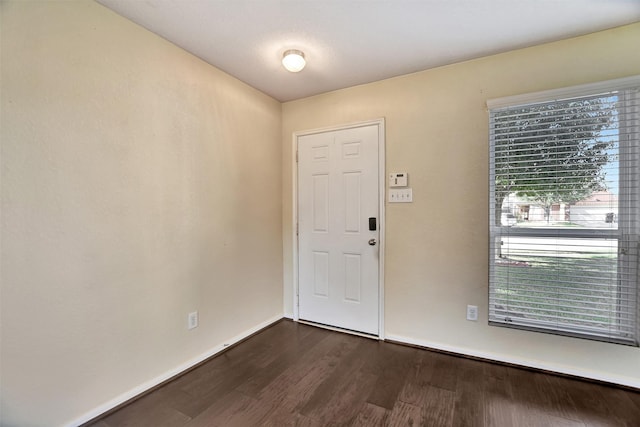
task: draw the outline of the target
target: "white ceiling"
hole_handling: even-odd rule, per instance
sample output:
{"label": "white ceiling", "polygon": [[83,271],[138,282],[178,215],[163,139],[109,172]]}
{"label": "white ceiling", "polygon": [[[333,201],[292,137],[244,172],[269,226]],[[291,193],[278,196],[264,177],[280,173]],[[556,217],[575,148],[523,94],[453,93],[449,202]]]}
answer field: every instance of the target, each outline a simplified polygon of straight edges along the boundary
{"label": "white ceiling", "polygon": [[[281,101],[286,101],[501,52],[589,33],[630,23],[640,21],[640,0],[304,0],[96,0],[100,3],[201,58],[207,62]],[[291,48],[303,50],[307,58],[307,67],[298,74],[288,73],[280,64],[282,53]]]}

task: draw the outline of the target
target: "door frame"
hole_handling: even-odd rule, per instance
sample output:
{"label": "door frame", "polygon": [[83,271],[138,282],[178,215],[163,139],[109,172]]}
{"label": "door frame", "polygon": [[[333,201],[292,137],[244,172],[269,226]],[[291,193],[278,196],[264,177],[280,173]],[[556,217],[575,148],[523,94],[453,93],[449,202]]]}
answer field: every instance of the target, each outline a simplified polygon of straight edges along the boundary
{"label": "door frame", "polygon": [[378,339],[384,340],[384,289],[385,221],[386,166],[385,157],[385,118],[371,120],[358,122],[303,131],[294,132],[292,138],[292,155],[291,159],[292,169],[292,221],[291,228],[293,261],[292,265],[293,305],[293,321],[299,321],[299,279],[298,215],[298,163],[297,159],[298,141],[300,137],[309,135],[376,125],[378,126],[378,172],[379,176],[378,193],[379,216],[378,221],[379,232],[378,285],[379,304],[378,315]]}

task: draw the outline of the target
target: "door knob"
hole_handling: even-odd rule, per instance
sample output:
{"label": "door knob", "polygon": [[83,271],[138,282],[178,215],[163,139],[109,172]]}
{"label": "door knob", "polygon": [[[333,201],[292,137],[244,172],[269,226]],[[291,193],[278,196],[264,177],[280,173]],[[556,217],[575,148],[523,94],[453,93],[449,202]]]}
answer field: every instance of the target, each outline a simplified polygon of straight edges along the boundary
{"label": "door knob", "polygon": [[369,238],[368,244],[372,246],[374,246],[376,243],[376,239],[374,238],[370,239]]}

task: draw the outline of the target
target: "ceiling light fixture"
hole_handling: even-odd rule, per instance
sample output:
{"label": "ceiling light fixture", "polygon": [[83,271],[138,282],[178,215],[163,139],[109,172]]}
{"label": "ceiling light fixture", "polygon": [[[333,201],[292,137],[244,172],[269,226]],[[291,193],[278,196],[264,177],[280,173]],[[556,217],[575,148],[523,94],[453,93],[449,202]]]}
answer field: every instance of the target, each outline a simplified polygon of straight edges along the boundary
{"label": "ceiling light fixture", "polygon": [[305,56],[303,52],[299,50],[292,49],[284,52],[282,62],[283,65],[288,71],[296,73],[300,71],[305,67],[306,63]]}

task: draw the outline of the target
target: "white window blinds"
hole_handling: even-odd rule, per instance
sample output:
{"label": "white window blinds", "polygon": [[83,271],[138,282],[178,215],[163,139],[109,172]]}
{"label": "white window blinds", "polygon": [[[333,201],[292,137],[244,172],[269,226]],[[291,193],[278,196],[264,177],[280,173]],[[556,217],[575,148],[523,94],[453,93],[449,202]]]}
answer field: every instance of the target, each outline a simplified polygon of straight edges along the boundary
{"label": "white window blinds", "polygon": [[640,221],[640,77],[488,102],[490,117],[490,257],[489,320],[491,324],[638,345],[638,252]]}

